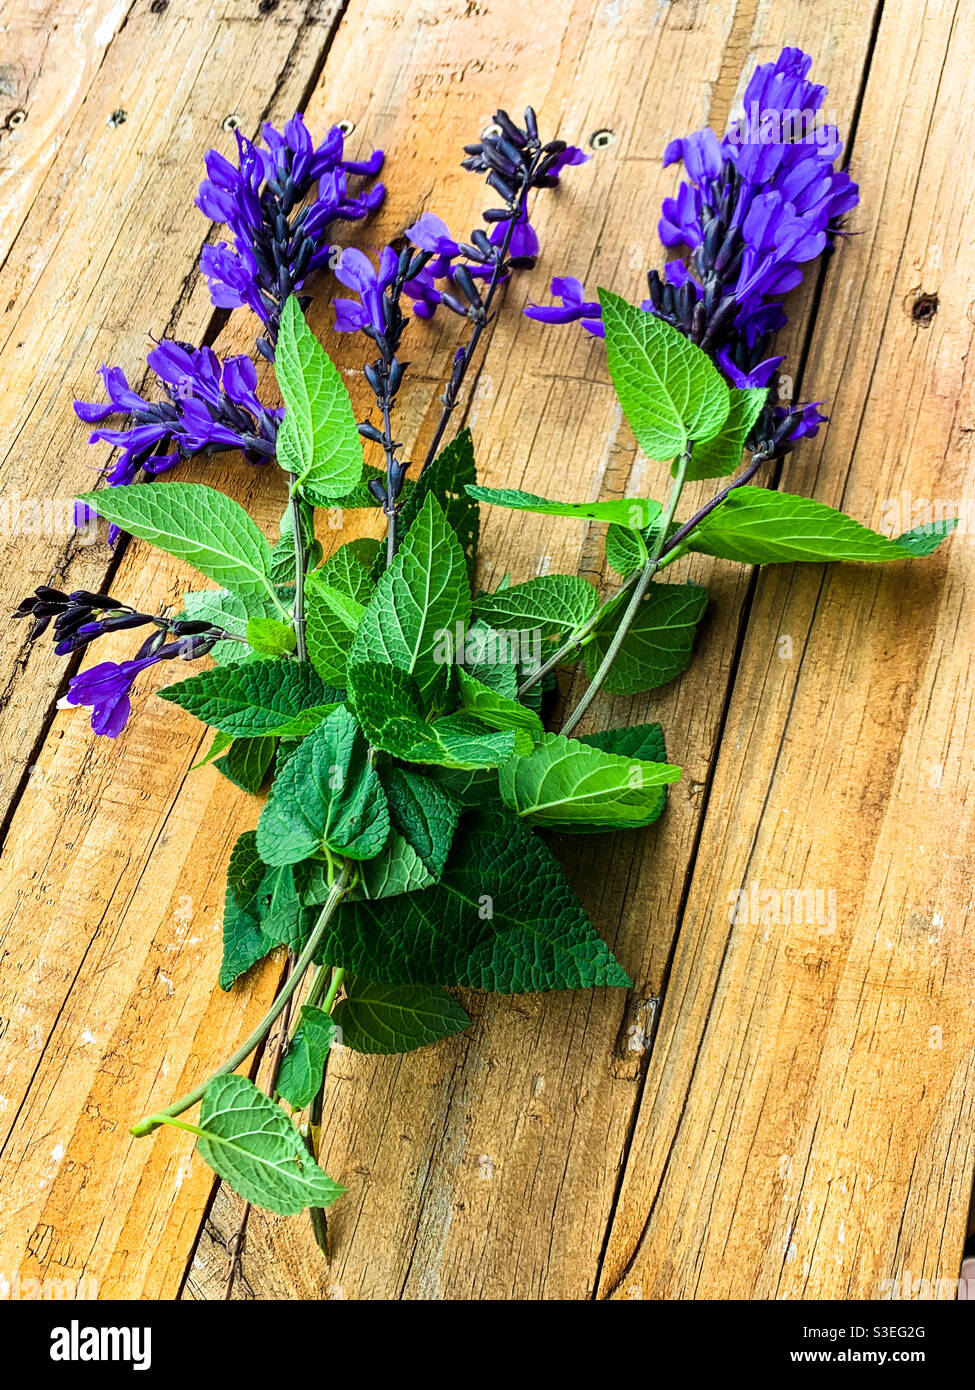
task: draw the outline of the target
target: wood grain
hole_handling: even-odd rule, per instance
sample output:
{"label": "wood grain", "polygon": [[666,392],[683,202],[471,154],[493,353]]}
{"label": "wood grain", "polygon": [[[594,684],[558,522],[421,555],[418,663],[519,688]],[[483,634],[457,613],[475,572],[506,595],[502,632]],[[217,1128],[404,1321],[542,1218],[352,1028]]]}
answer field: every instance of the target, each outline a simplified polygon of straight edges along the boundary
{"label": "wood grain", "polygon": [[[973,551],[964,532],[943,553],[916,567],[770,569],[762,574],[739,668],[696,867],[599,1293],[614,1297],[816,1298],[955,1295],[975,1161],[972,1001],[975,976],[970,927],[973,845],[971,688]],[[881,525],[885,499],[896,499],[913,525],[908,498],[944,499],[954,513],[973,489],[971,342],[972,215],[975,179],[967,166],[945,183],[952,149],[972,138],[971,65],[975,27],[963,6],[932,3],[885,10],[853,155],[863,199],[858,228],[826,284],[807,375],[834,404],[832,424],[819,447],[795,453],[784,482]],[[821,890],[824,910],[778,921],[776,897],[762,898],[730,925],[731,894],[754,885],[761,892]],[[911,102],[882,77],[902,53],[907,10],[918,24],[906,73]],[[938,295],[937,313],[919,322],[913,314],[919,290]]]}
{"label": "wood grain", "polygon": [[[606,723],[660,717],[685,778],[653,831],[561,846],[583,900],[637,982],[635,993],[469,998],[471,1034],[404,1058],[367,1059],[339,1050],[329,1065],[325,1167],[350,1190],[332,1215],[333,1261],[324,1265],[303,1223],[253,1214],[238,1296],[284,1298],[562,1298],[859,1292],[868,1297],[890,1269],[947,1270],[971,1185],[971,1031],[962,1014],[975,965],[962,937],[971,873],[958,839],[965,827],[965,553],[959,538],[949,552],[901,575],[769,571],[755,592],[747,572],[698,559],[688,568],[716,597],[694,664],[680,682],[651,699],[601,701]],[[946,178],[962,118],[949,116],[951,91],[968,93],[971,38],[948,4],[888,3],[863,93],[876,9],[874,1],[644,5],[583,0],[527,16],[523,5],[351,0],[333,37],[334,8],[282,4],[260,21],[249,4],[152,10],[139,0],[99,61],[50,166],[27,169],[37,188],[0,280],[13,322],[0,362],[18,408],[2,482],[30,496],[85,486],[93,463],[68,404],[100,359],[137,363],[146,327],[198,339],[212,320],[205,290],[191,273],[207,226],[191,206],[201,154],[231,110],[253,129],[267,104],[288,115],[311,82],[310,124],[353,118],[356,142],[390,149],[388,205],[355,239],[373,247],[431,206],[460,232],[477,222],[481,191],[454,159],[498,104],[537,103],[547,127],[578,143],[607,128],[614,142],[537,203],[543,262],[512,286],[469,410],[484,480],[587,498],[657,485],[616,411],[600,347],[576,329],[544,330],[518,314],[560,272],[638,296],[645,267],[659,260],[654,211],[676,178],[658,162],[671,135],[726,117],[747,69],[790,41],[811,50],[842,128],[863,104],[853,162],[865,189],[857,236],[841,246],[818,307],[811,286],[795,306],[787,347],[796,362],[816,314],[804,393],[830,397],[834,421],[823,445],[795,455],[784,481],[877,522],[879,501],[905,487],[962,489],[967,450],[966,178]],[[8,770],[9,830],[0,879],[0,1270],[97,1280],[101,1296],[219,1298],[238,1200],[214,1183],[183,1134],[130,1141],[126,1125],[204,1076],[247,1030],[273,990],[280,961],[228,997],[215,990],[224,871],[231,843],[259,809],[210,769],[188,774],[202,741],[199,724],[148,697],[119,741],[95,740],[82,715],[58,715],[37,748],[62,671],[54,658],[7,644],[4,740],[33,775]],[[482,582],[565,567],[600,577],[601,545],[580,523],[485,513]],[[754,877],[770,887],[836,888],[836,933],[737,925],[728,942],[727,893]],[[112,563],[104,549],[17,535],[4,550],[0,586],[13,599],[51,574],[100,583]],[[410,452],[430,433],[457,329],[450,319],[416,330],[400,430]],[[174,602],[193,579],[186,568],[133,543],[118,564],[112,590],[130,602]],[[277,473],[219,460],[184,472],[229,488],[272,530],[284,496]],[[360,345],[329,333],[324,296],[311,314],[363,409]],[[233,315],[216,348],[245,351],[253,325]],[[909,317],[916,288],[941,295],[928,329]],[[909,34],[911,84],[888,81]],[[941,790],[917,788],[930,763],[941,767]],[[370,523],[350,514],[332,543]],[[778,635],[793,636],[794,660],[778,658]],[[123,126],[104,124],[118,103],[130,112]],[[929,637],[905,643],[923,615]]]}

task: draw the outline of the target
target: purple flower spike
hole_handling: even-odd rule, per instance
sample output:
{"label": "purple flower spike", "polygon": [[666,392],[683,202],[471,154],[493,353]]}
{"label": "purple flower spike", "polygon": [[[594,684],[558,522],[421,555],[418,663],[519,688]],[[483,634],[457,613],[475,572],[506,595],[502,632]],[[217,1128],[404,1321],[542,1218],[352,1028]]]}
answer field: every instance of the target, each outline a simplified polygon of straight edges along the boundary
{"label": "purple flower spike", "polygon": [[156,474],[195,454],[240,449],[250,462],[265,462],[274,455],[278,424],[283,411],[264,408],[256,394],[257,375],[253,362],[246,356],[232,357],[223,362],[207,347],[197,349],[178,341],[164,340],[148,354],[147,362],[167,396],[163,401],[149,401],[131,388],[120,368],[101,367],[100,371],[110,400],[106,403],[74,402],[75,413],[84,421],[97,424],[114,414],[130,417],[126,428],[98,428],[90,435],[90,442],[106,442],[122,450],[108,476],[112,486],[134,482],[140,473]]}
{"label": "purple flower spike", "polygon": [[281,308],[290,294],[301,288],[310,272],[332,259],[331,232],[334,222],[362,220],[381,202],[386,192],[380,183],[351,192],[349,178],[370,179],[378,173],[383,164],[383,151],[376,151],[365,161],[344,161],[344,133],[334,126],[316,148],[301,114],[297,114],[279,131],[268,122],[262,128],[263,149],[236,131],[237,165],[212,149],[206,156],[208,178],[200,186],[196,204],[212,221],[228,225],[234,240],[203,248],[199,267],[209,281],[213,304],[226,309],[248,305],[267,327],[268,335],[260,344],[266,355],[272,356]]}
{"label": "purple flower spike", "polygon": [[356,248],[346,248],[334,270],[339,282],[359,294],[359,302],[342,298],[335,298],[336,320],[335,326],[338,331],[358,331],[370,327],[378,334],[384,334],[386,326],[383,308],[383,292],[392,282],[396,274],[398,259],[396,252],[390,247],[386,247],[381,254],[378,274],[370,258]]}

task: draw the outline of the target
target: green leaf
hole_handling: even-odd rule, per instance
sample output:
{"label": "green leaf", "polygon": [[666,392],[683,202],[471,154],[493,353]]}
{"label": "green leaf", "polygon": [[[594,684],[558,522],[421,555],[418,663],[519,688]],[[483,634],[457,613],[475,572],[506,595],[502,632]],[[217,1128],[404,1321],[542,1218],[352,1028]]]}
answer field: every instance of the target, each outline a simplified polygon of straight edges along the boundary
{"label": "green leaf", "polygon": [[356,716],[371,742],[377,747],[405,761],[459,768],[496,767],[513,753],[517,739],[514,732],[493,732],[480,722],[463,714],[450,715],[428,722],[424,719],[417,683],[404,671],[375,662],[348,666],[349,694]]}
{"label": "green leaf", "polygon": [[599,606],[599,594],[593,586],[579,576],[557,574],[538,577],[491,594],[480,595],[474,603],[474,614],[493,628],[513,631],[538,630],[541,641],[556,643],[562,641],[585,624]]}
{"label": "green leaf", "polygon": [[396,832],[392,832],[382,855],[363,863],[360,880],[351,896],[361,896],[368,899],[378,899],[416,891],[436,881],[407,840]]}
{"label": "green leaf", "polygon": [[[364,463],[360,481],[348,492],[336,498],[316,497],[314,488],[306,488],[307,494],[316,505],[338,510],[353,510],[379,507],[381,504],[369,489],[369,482],[376,479],[385,480],[385,470]],[[407,478],[404,483],[404,492],[408,491],[411,483]]]}
{"label": "green leaf", "polygon": [[467,495],[465,488],[477,482],[471,431],[465,427],[420,474],[414,487],[400,507],[399,536],[408,535],[428,496],[434,497],[443,512],[449,527],[457,537],[465,557],[469,581],[473,580],[475,560],[480,527],[479,506]]}
{"label": "green leaf", "polygon": [[381,763],[378,773],[386,793],[392,823],[413,849],[429,873],[438,879],[443,870],[460,815],[460,804],[448,792],[427,776],[408,769]]}
{"label": "green leaf", "polygon": [[245,510],[223,493],[201,484],[169,482],[164,483],[124,485],[81,495],[80,501],[91,503],[99,514],[126,531],[187,562],[218,584],[245,598],[265,591],[274,594],[271,578],[271,555],[269,543]]}
{"label": "green leaf", "polygon": [[469,1015],[443,990],[421,985],[383,985],[356,978],[336,1011],[336,1021],[341,1029],[343,1045],[359,1053],[384,1055],[407,1052],[463,1031],[472,1023]]}
{"label": "green leaf", "polygon": [[[653,583],[649,590],[607,676],[604,689],[609,693],[630,694],[654,689],[673,679],[685,669],[689,661],[697,627],[708,603],[708,590],[695,584],[673,585]],[[590,678],[594,676],[608,648],[618,624],[621,605],[616,605],[597,628],[586,650],[586,665]]]}
{"label": "green leaf", "polygon": [[282,1060],[277,1086],[278,1094],[296,1109],[303,1109],[311,1103],[321,1087],[327,1057],[336,1037],[336,1025],[331,1016],[317,1007],[305,1005],[300,1010],[298,1025]]}
{"label": "green leaf", "polygon": [[578,741],[606,752],[629,758],[661,763],[666,762],[665,743],[661,724],[655,722],[645,724],[601,731],[578,736]]}
{"label": "green leaf", "polygon": [[236,737],[299,736],[316,727],[335,707],[339,693],[327,687],[309,664],[283,658],[276,660],[253,660],[240,665],[209,670],[183,681],[161,688],[157,693],[160,697],[177,704],[210,725]]}
{"label": "green leaf", "polygon": [[290,865],[268,867],[257,890],[257,905],[261,915],[262,928],[265,934],[275,945],[282,944],[297,952],[303,948],[312,923],[312,915],[298,895],[293,869]]}
{"label": "green leaf", "polygon": [[[730,389],[730,412],[723,426],[712,438],[695,444],[686,473],[686,481],[692,481],[718,477],[734,473],[741,464],[746,441],[766,402],[769,388],[750,388],[746,389]],[[676,474],[676,462],[671,469]]]}
{"label": "green leaf", "polygon": [[470,496],[481,502],[536,513],[566,517],[586,518],[594,521],[609,522],[640,531],[652,522],[662,509],[659,502],[643,498],[625,498],[583,503],[566,503],[550,500],[518,489],[493,489],[477,486],[469,486],[465,489]]}
{"label": "green leaf", "polygon": [[954,527],[950,521],[921,536],[916,531],[895,539],[878,534],[842,512],[816,500],[764,488],[749,486],[736,489],[690,533],[687,541],[671,554],[684,553],[687,549],[748,564],[838,561],[882,562],[930,552]]}
{"label": "green leaf", "polygon": [[418,892],[385,899],[380,903],[346,902],[339,908],[322,945],[321,958],[345,966],[354,973],[384,984],[460,985],[512,993],[600,985],[627,986],[631,982],[594,930],[552,854],[528,827],[509,814],[475,811],[463,819],[441,883]]}
{"label": "green leaf", "polygon": [[311,1157],[300,1134],[281,1109],[246,1078],[233,1073],[214,1077],[207,1084],[202,1101],[197,1149],[208,1166],[245,1200],[280,1215],[294,1215],[307,1207],[324,1208],[333,1203],[345,1190],[334,1182]]}
{"label": "green leaf", "polygon": [[266,871],[266,866],[257,851],[255,831],[246,831],[236,840],[228,868],[223,927],[223,955],[219,977],[220,989],[230,990],[234,981],[268,953],[276,943],[263,932],[258,892]]}
{"label": "green leaf", "polygon": [[338,370],[306,324],[296,298],[291,296],[283,307],[275,352],[275,372],[285,405],[285,415],[277,434],[277,459],[281,467],[295,476],[296,485],[313,490],[316,499],[339,499],[359,482],[363,469],[362,446],[350,399]]}
{"label": "green leaf", "polygon": [[206,754],[198,762],[191,766],[190,771],[198,770],[220,756],[233,744],[232,736],[217,731]]}
{"label": "green leaf", "polygon": [[708,355],[670,324],[600,288],[609,371],[621,405],[642,450],[652,459],[669,460],[684,450],[689,442],[711,439],[725,423],[730,409],[729,388]]}
{"label": "green leaf", "polygon": [[[244,639],[250,616],[270,616],[278,611],[272,602],[269,593],[245,600],[222,588],[188,592],[183,595],[184,613],[188,619],[208,622]],[[220,641],[211,650],[210,655],[217,664],[240,664],[250,659],[254,653],[245,641]]]}
{"label": "green leaf", "polygon": [[257,828],[257,848],[266,863],[277,866],[297,863],[325,849],[356,860],[369,859],[381,851],[391,829],[386,799],[366,743],[349,711],[341,705],[302,742],[277,776]]}
{"label": "green leaf", "polygon": [[322,576],[330,586],[359,604],[366,605],[375,590],[375,581],[371,576],[371,570],[382,548],[378,540],[365,537],[356,539],[340,546],[328,557],[321,569]]}
{"label": "green leaf", "polygon": [[446,792],[464,809],[489,806],[500,810],[497,769],[457,769],[432,766],[427,768],[425,775],[439,787]]}
{"label": "green leaf", "polygon": [[679,767],[615,755],[559,734],[547,734],[528,757],[514,757],[499,771],[501,797],[509,808],[543,828],[580,833],[643,827],[659,817],[664,805],[664,786],[681,778]]}
{"label": "green leaf", "polygon": [[606,561],[616,572],[625,577],[640,569],[648,562],[649,554],[645,540],[641,533],[611,524],[607,531],[605,542]]}
{"label": "green leaf", "polygon": [[513,730],[516,735],[514,751],[519,754],[530,753],[535,743],[544,733],[542,721],[536,712],[520,704],[516,700],[500,694],[469,674],[464,668],[460,667],[458,672],[461,709],[495,730]]}
{"label": "green leaf", "polygon": [[247,642],[256,653],[268,656],[281,656],[294,651],[296,640],[293,627],[275,619],[258,617],[248,620],[246,632]]}
{"label": "green leaf", "polygon": [[444,638],[450,644],[457,624],[466,625],[471,612],[468,580],[463,550],[435,498],[429,495],[390,566],[385,570],[367,606],[349,654],[349,664],[388,663],[414,677],[425,708],[443,698],[451,680],[450,654],[444,651]]}
{"label": "green leaf", "polygon": [[[273,759],[278,741],[272,737],[252,737],[232,740],[226,756],[219,758],[215,766],[230,780],[247,793],[256,794],[262,786]],[[228,738],[228,735],[218,734],[218,738]]]}
{"label": "green leaf", "polygon": [[308,576],[305,594],[306,640],[309,659],[324,679],[340,686],[345,686],[348,654],[365,608],[329,583],[324,572],[320,570]]}
{"label": "green leaf", "polygon": [[923,557],[932,553],[948,535],[952,533],[959,523],[959,518],[956,517],[919,526],[894,538],[894,543],[912,556]]}
{"label": "green leaf", "polygon": [[[279,527],[280,539],[272,546],[272,577],[275,585],[294,586],[296,573],[292,507],[289,503],[282,516]],[[306,559],[306,570],[312,569],[321,561],[322,549],[315,536],[315,514],[313,505],[300,497],[298,503],[302,538]]]}

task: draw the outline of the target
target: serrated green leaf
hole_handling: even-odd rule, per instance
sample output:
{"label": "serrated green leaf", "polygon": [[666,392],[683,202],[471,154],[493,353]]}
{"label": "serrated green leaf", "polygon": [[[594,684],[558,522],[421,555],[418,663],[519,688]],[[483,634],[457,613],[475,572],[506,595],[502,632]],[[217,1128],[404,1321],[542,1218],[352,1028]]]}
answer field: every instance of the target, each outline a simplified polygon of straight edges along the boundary
{"label": "serrated green leaf", "polygon": [[[730,411],[721,429],[710,439],[695,443],[685,476],[687,482],[718,477],[734,473],[741,464],[746,441],[766,402],[768,388],[732,389],[730,391]],[[676,462],[671,469],[676,475]]]}
{"label": "serrated green leaf", "polygon": [[206,754],[190,768],[191,772],[199,769],[216,759],[230,747],[233,742],[232,736],[217,731]]}
{"label": "serrated green leaf", "polygon": [[[697,627],[708,603],[708,591],[701,586],[654,583],[650,588],[622,644],[605,682],[606,692],[618,694],[632,694],[653,689],[675,678],[685,669],[689,661]],[[586,665],[590,678],[595,675],[616,629],[621,609],[618,604],[598,626],[586,651]]]}
{"label": "serrated green leaf", "polygon": [[552,854],[528,827],[509,814],[475,811],[463,819],[441,882],[420,892],[385,899],[380,903],[346,902],[338,909],[321,947],[322,958],[349,968],[353,973],[386,984],[461,985],[510,993],[601,985],[626,986],[631,982],[592,927]]}
{"label": "serrated green leaf", "polygon": [[387,798],[392,823],[412,847],[428,871],[437,879],[442,873],[459,819],[460,805],[447,791],[427,776],[411,770],[385,764],[380,766],[379,773]]}
{"label": "serrated green leaf", "polygon": [[226,494],[201,484],[171,482],[124,485],[81,495],[81,501],[90,503],[100,514],[124,530],[187,562],[218,584],[243,597],[266,593],[275,596],[271,579],[271,554],[268,542],[246,511]]}
{"label": "serrated green leaf", "polygon": [[309,659],[324,679],[340,686],[345,685],[348,654],[366,608],[329,583],[323,569],[308,576],[305,593],[306,641]]}
{"label": "serrated green leaf", "polygon": [[497,769],[459,769],[431,766],[426,769],[425,775],[458,803],[462,809],[472,809],[480,807],[490,807],[496,810],[500,808]]}
{"label": "serrated green leaf", "polygon": [[216,668],[160,689],[159,696],[180,706],[210,725],[237,738],[267,736],[299,736],[318,726],[338,704],[338,692],[327,687],[309,663],[279,659],[275,660],[253,660],[240,665]]}
{"label": "serrated green leaf", "polygon": [[[184,612],[187,619],[208,622],[244,639],[250,616],[271,616],[277,612],[267,592],[250,598],[246,601],[222,588],[188,592],[183,596]],[[218,665],[239,664],[251,659],[253,653],[246,641],[220,641],[211,649],[210,656]]]}
{"label": "serrated green leaf", "polygon": [[464,553],[434,496],[428,496],[390,566],[385,570],[359,624],[349,656],[349,664],[387,663],[414,677],[425,708],[443,698],[450,681],[452,667],[442,650],[445,633],[449,642],[458,623],[465,626],[470,616],[470,595]]}
{"label": "serrated green leaf", "polygon": [[894,538],[894,543],[900,547],[910,555],[917,557],[923,557],[932,553],[948,535],[955,531],[960,519],[956,517],[919,526]]}
{"label": "serrated green leaf", "polygon": [[421,985],[382,985],[356,978],[350,988],[346,998],[336,1007],[336,1021],[341,1029],[343,1045],[359,1053],[382,1055],[408,1052],[463,1031],[472,1023],[469,1015],[443,990]]}
{"label": "serrated green leaf", "polygon": [[690,442],[711,439],[726,421],[730,406],[728,386],[707,354],[671,325],[604,289],[599,289],[609,370],[621,405],[642,450],[650,459],[669,460],[682,452]]}
{"label": "serrated green leaf", "polygon": [[607,531],[605,542],[606,559],[609,565],[623,577],[627,577],[641,568],[648,562],[649,555],[646,543],[641,533],[611,524]]}
{"label": "serrated green leaf", "polygon": [[256,617],[248,621],[246,632],[247,642],[255,653],[267,656],[281,656],[294,651],[296,640],[293,626],[271,618]]}
{"label": "serrated green leaf", "polygon": [[281,467],[294,476],[297,486],[307,485],[318,498],[337,499],[348,493],[360,480],[363,466],[362,445],[349,396],[337,369],[305,322],[296,298],[291,296],[283,306],[275,352],[275,372],[285,405],[285,415],[277,435],[277,460]]}
{"label": "serrated green leaf", "polygon": [[511,810],[542,828],[577,833],[635,828],[650,824],[660,815],[664,804],[664,785],[680,780],[680,769],[664,763],[654,763],[608,753],[588,744],[556,734],[547,734],[529,756],[512,758],[498,773],[502,799]]}
{"label": "serrated green leaf", "polygon": [[349,710],[340,705],[322,724],[306,737],[278,774],[258,824],[257,847],[265,863],[276,866],[294,864],[327,849],[336,854],[359,860],[371,858],[381,851],[389,834],[390,824],[385,794],[369,755],[369,749]]}
{"label": "serrated green leaf", "polygon": [[298,1025],[282,1060],[277,1087],[278,1094],[296,1109],[303,1109],[312,1102],[322,1085],[326,1060],[337,1034],[336,1025],[331,1016],[315,1006],[303,1005],[300,1011]]}
{"label": "serrated green leaf", "polygon": [[629,758],[661,763],[666,762],[666,752],[663,732],[660,723],[654,722],[645,724],[601,731],[577,736],[578,741],[606,752]]}
{"label": "serrated green leaf", "polygon": [[516,743],[515,732],[496,732],[469,716],[461,714],[445,716],[428,723],[424,718],[418,687],[408,673],[396,667],[374,662],[348,666],[349,697],[358,720],[372,743],[384,751],[409,762],[460,768],[495,767],[512,754]]}
{"label": "serrated green leaf", "polygon": [[477,482],[472,436],[469,429],[465,427],[420,474],[418,480],[401,505],[399,525],[400,536],[408,535],[428,496],[434,497],[443,512],[449,527],[458,539],[466,561],[469,581],[473,579],[480,524],[479,506],[466,493],[465,488]]}
{"label": "serrated green leaf", "polygon": [[514,730],[516,737],[514,751],[518,754],[530,753],[535,743],[545,733],[540,717],[535,711],[520,704],[515,700],[499,693],[475,678],[462,667],[458,669],[460,704],[461,710],[478,719],[490,728],[497,730]]}
{"label": "serrated green leaf", "polygon": [[371,577],[371,569],[381,550],[380,541],[364,537],[342,544],[327,558],[321,569],[322,576],[332,587],[359,604],[365,605],[374,593],[376,581]]}
{"label": "serrated green leaf", "polygon": [[583,503],[566,503],[555,501],[516,489],[495,489],[467,485],[467,494],[480,502],[535,513],[614,523],[627,528],[641,530],[651,523],[661,510],[660,503],[651,499],[639,498],[625,498]]}
{"label": "serrated green leaf", "polygon": [[914,532],[894,539],[881,535],[827,504],[808,498],[749,485],[736,489],[689,534],[688,540],[671,553],[685,553],[688,549],[748,564],[839,561],[881,562],[929,553],[953,528],[955,522],[947,522],[924,535]]}
{"label": "serrated green leaf", "polygon": [[599,606],[599,594],[593,586],[579,576],[557,574],[541,576],[492,594],[479,595],[474,604],[474,615],[495,629],[518,631],[538,630],[542,642],[559,643],[583,626]]}
{"label": "serrated green leaf", "polygon": [[330,1205],[345,1191],[328,1176],[310,1155],[300,1134],[281,1109],[248,1079],[233,1073],[214,1077],[207,1084],[202,1101],[197,1143],[198,1151],[208,1166],[245,1200],[280,1215],[294,1215],[308,1207],[322,1208]]}
{"label": "serrated green leaf", "polygon": [[[293,528],[294,522],[292,505],[288,504],[282,516],[279,528],[279,539],[272,547],[272,577],[275,584],[281,586],[294,585],[296,572]],[[322,553],[321,546],[315,537],[315,516],[313,504],[299,497],[297,502],[304,550],[306,571],[313,569],[320,561]]]}
{"label": "serrated green leaf", "polygon": [[[218,759],[216,766],[229,780],[246,792],[254,795],[260,790],[272,762],[278,741],[272,737],[255,737],[253,738],[233,739],[225,756]],[[218,738],[228,738],[228,735],[218,734]]]}
{"label": "serrated green leaf", "polygon": [[262,930],[258,891],[266,872],[266,866],[257,851],[255,831],[245,831],[236,841],[228,867],[223,926],[223,955],[219,976],[221,990],[229,990],[236,979],[272,950],[275,944]]}
{"label": "serrated green leaf", "polygon": [[417,891],[430,885],[435,880],[409,842],[397,832],[392,831],[382,854],[363,863],[359,881],[349,897],[354,898],[379,899]]}

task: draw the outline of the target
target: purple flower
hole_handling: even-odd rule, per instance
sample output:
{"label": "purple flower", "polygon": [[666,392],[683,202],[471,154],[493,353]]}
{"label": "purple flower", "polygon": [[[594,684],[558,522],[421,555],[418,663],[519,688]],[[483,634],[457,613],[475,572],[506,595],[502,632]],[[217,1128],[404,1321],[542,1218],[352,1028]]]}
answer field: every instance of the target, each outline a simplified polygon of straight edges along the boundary
{"label": "purple flower", "polygon": [[44,633],[54,619],[55,654],[63,657],[83,649],[107,633],[150,626],[154,629],[132,660],[120,663],[103,662],[72,678],[66,695],[57,707],[82,704],[93,706],[92,727],[95,732],[115,737],[124,726],[130,712],[129,691],[140,672],[159,661],[177,658],[191,661],[209,652],[218,641],[231,639],[231,634],[203,620],[171,619],[141,613],[107,595],[101,595],[82,590],[66,593],[47,586],[40,586],[17,607],[14,618],[33,617],[33,624],[28,639],[32,643]]}
{"label": "purple flower", "polygon": [[122,731],[130,714],[131,706],[129,695],[135,679],[142,671],[163,658],[159,654],[119,663],[104,662],[87,669],[72,679],[67,693],[58,703],[58,709],[87,704],[92,707],[91,726],[95,733],[115,737]]}
{"label": "purple flower", "polygon": [[382,336],[387,327],[383,306],[383,294],[396,276],[399,258],[394,250],[387,246],[382,250],[378,274],[370,258],[356,248],[346,248],[335,268],[335,275],[340,283],[358,293],[359,301],[337,297],[333,302],[336,312],[335,328],[340,332],[359,331],[370,328]]}
{"label": "purple flower", "polygon": [[586,329],[596,336],[605,336],[601,318],[601,307],[598,301],[586,301],[584,288],[581,282],[573,277],[555,277],[551,283],[551,294],[562,301],[560,305],[545,306],[532,304],[524,310],[525,315],[540,322],[554,324],[581,321]]}
{"label": "purple flower", "polygon": [[121,368],[99,368],[109,399],[105,403],[74,402],[75,413],[85,422],[98,424],[112,415],[128,415],[131,421],[125,428],[93,430],[89,442],[108,442],[122,451],[108,476],[111,485],[132,483],[141,471],[152,475],[169,469],[193,454],[240,448],[251,462],[265,462],[274,455],[277,430],[283,411],[265,408],[256,395],[257,375],[253,361],[248,356],[234,356],[222,362],[208,346],[197,349],[178,341],[164,340],[148,354],[147,362],[167,395],[163,401],[149,401],[131,388]]}
{"label": "purple flower", "polygon": [[[666,166],[681,160],[687,175],[674,196],[664,199],[658,233],[665,246],[683,250],[683,259],[669,261],[663,274],[650,270],[650,299],[642,304],[704,348],[736,387],[767,386],[773,388],[782,358],[771,354],[772,337],[787,322],[780,298],[801,283],[805,266],[824,252],[837,233],[837,221],[857,205],[858,189],[845,171],[834,167],[843,149],[836,130],[819,117],[827,89],[808,80],[811,58],[798,49],[785,48],[774,62],[757,67],[746,88],[742,113],[721,139],[710,128],[670,141],[663,158]],[[783,446],[815,432],[822,418],[812,405],[781,412],[767,406],[753,436]],[[579,283],[566,278],[553,282],[553,293],[563,300],[561,308],[532,306],[524,312],[547,323],[579,319],[590,332],[598,332],[599,306],[585,300]]]}
{"label": "purple flower", "polygon": [[[515,220],[508,253],[512,265],[517,268],[530,268],[534,265],[540,249],[538,236],[531,226],[526,213]],[[498,247],[502,247],[512,219],[495,223],[489,238],[492,244]]]}
{"label": "purple flower", "polygon": [[[211,296],[217,307],[232,308],[247,304],[268,328],[268,340],[262,340],[262,350],[271,357],[281,308],[290,294],[302,286],[310,272],[331,260],[331,225],[338,220],[356,221],[365,217],[382,201],[385,191],[381,183],[350,192],[349,177],[371,179],[383,165],[383,152],[377,151],[365,161],[344,161],[344,133],[334,126],[316,148],[301,115],[297,114],[279,131],[268,122],[262,126],[263,149],[236,131],[237,165],[213,149],[205,157],[208,176],[200,186],[196,205],[214,222],[226,224],[233,234],[233,244],[223,241],[203,249],[199,267],[210,282]],[[314,198],[305,203],[314,188]]]}

